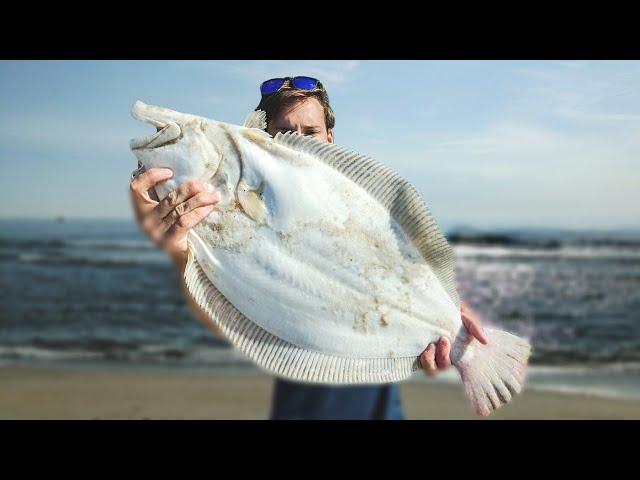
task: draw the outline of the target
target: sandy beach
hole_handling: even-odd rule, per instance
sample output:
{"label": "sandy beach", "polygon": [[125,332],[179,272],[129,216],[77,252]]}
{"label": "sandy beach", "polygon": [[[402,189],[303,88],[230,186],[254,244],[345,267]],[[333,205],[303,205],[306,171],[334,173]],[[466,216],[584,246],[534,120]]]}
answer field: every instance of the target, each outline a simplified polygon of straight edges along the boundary
{"label": "sandy beach", "polygon": [[[170,371],[68,370],[39,369],[22,367],[0,367],[0,419],[268,419],[273,379],[267,376],[254,373],[218,373]],[[625,399],[612,399],[571,394],[542,392],[529,389],[510,404],[492,415],[489,419],[640,419],[640,401]],[[402,398],[407,419],[476,419],[459,385],[415,382],[401,383]]]}

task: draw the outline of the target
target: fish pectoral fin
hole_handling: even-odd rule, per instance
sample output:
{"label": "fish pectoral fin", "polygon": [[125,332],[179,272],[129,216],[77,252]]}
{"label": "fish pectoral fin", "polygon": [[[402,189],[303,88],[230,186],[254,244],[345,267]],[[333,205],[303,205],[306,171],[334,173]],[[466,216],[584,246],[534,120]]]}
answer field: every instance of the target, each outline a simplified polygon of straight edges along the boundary
{"label": "fish pectoral fin", "polygon": [[253,189],[241,181],[238,186],[237,191],[238,200],[244,212],[255,221],[263,224],[266,218],[267,208],[261,195],[264,188],[263,184],[257,189]]}

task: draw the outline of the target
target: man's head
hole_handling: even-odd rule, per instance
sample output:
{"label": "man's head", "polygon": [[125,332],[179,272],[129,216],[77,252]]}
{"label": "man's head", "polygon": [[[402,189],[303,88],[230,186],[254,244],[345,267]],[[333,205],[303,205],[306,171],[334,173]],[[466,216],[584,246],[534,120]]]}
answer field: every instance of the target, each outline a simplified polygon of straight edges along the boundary
{"label": "man's head", "polygon": [[335,123],[334,113],[330,106],[328,95],[324,89],[308,90],[301,90],[285,86],[277,92],[262,98],[256,109],[266,111],[267,127],[267,132],[273,136],[279,132],[292,131],[315,137],[326,142],[333,143],[334,139],[333,131]]}

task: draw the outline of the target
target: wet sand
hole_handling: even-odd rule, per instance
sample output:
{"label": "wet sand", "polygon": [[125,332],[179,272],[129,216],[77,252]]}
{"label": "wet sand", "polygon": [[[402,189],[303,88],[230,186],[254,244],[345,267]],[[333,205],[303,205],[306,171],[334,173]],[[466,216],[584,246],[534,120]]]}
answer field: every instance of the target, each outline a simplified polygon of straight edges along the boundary
{"label": "wet sand", "polygon": [[[0,419],[268,419],[273,380],[267,376],[254,373],[208,373],[175,371],[67,370],[41,369],[22,367],[2,367],[0,371]],[[640,419],[640,404],[637,400],[604,398],[573,394],[542,392],[529,389],[508,405],[489,417],[491,419]],[[477,419],[460,386],[437,383],[409,382],[401,383],[402,399],[407,419]]]}

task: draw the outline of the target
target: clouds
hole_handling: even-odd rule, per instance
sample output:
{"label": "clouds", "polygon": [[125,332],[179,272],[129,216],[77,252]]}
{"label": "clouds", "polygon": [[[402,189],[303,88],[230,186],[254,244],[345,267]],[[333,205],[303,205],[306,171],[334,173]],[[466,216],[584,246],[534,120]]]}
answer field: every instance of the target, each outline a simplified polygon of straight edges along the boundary
{"label": "clouds", "polygon": [[[0,215],[58,215],[130,217],[126,182],[134,163],[128,148],[128,139],[149,133],[149,128],[130,119],[129,108],[138,97],[167,107],[232,122],[242,122],[248,110],[258,104],[258,84],[269,77],[305,74],[319,78],[328,87],[338,119],[337,142],[389,164],[415,184],[442,224],[464,222],[483,227],[499,225],[573,226],[577,227],[640,226],[640,62],[555,61],[551,62],[492,62],[260,61],[162,62],[56,62],[0,63],[0,94],[4,103],[0,118],[0,151],[8,186],[0,194]],[[97,180],[86,180],[86,171],[92,172]]]}
{"label": "clouds", "polygon": [[522,79],[523,111],[529,114],[549,115],[559,120],[574,122],[637,122],[640,118],[640,62],[603,62],[560,62],[538,63],[520,68],[518,72]]}
{"label": "clouds", "polygon": [[[517,183],[525,181],[549,181],[551,174],[566,184],[565,193],[578,178],[595,184],[618,169],[625,171],[640,160],[640,126],[633,135],[621,134],[594,135],[580,132],[562,132],[539,125],[506,122],[489,126],[478,132],[469,132],[426,134],[421,137],[422,151],[431,158],[441,161],[433,161],[432,169],[458,175],[473,175],[478,177],[507,179]],[[627,178],[640,178],[631,172],[626,172]]]}
{"label": "clouds", "polygon": [[98,152],[110,154],[126,152],[129,140],[136,135],[125,125],[119,125],[107,122],[92,121],[82,117],[70,118],[43,113],[39,114],[32,114],[10,115],[6,111],[0,117],[0,144],[5,145],[15,145],[33,151],[37,151],[44,154],[71,153],[93,153]]}
{"label": "clouds", "polygon": [[553,111],[557,115],[566,119],[582,121],[607,123],[636,122],[640,123],[640,113],[614,113],[592,112],[563,107],[559,107]]}
{"label": "clouds", "polygon": [[[640,90],[628,87],[633,78],[640,87],[639,65],[615,64],[597,65],[581,62],[577,64],[537,64],[514,67],[514,89],[505,89],[504,95],[509,95],[506,109],[494,111],[492,120],[457,128],[443,128],[435,122],[421,129],[401,132],[397,142],[402,145],[403,155],[387,150],[385,160],[409,178],[435,207],[438,214],[449,222],[462,221],[478,225],[526,225],[583,228],[610,228],[640,226]],[[377,147],[372,140],[371,151]]]}
{"label": "clouds", "polygon": [[551,61],[550,63],[553,65],[568,68],[574,69],[577,68],[587,68],[591,62],[582,60],[580,61]]}
{"label": "clouds", "polygon": [[321,80],[325,85],[339,88],[349,82],[353,74],[362,62],[352,60],[320,61],[310,60],[288,61],[278,61],[261,60],[253,61],[210,62],[206,67],[229,72],[252,84],[258,84],[267,79],[275,77],[303,75],[315,77]]}

